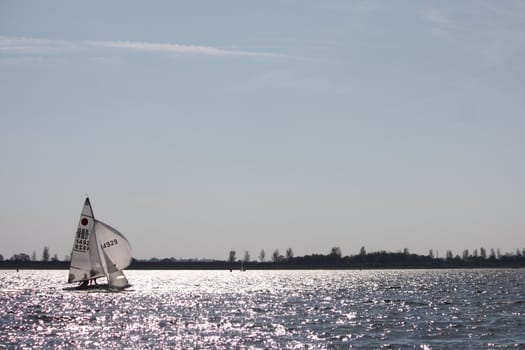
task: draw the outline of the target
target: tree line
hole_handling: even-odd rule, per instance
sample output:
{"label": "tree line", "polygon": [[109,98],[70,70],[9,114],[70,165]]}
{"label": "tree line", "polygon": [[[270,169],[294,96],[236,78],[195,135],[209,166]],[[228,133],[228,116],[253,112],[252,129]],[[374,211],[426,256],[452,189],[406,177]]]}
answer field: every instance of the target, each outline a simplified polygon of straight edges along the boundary
{"label": "tree line", "polygon": [[[239,259],[235,250],[230,250],[225,260],[205,259],[154,258],[141,260],[133,259],[130,268],[174,268],[233,269],[242,266],[249,269],[262,269],[341,268],[345,269],[374,268],[436,268],[469,267],[525,267],[525,248],[517,249],[513,252],[501,253],[500,249],[486,249],[482,247],[471,250],[466,249],[456,255],[451,250],[447,250],[442,258],[439,254],[439,251],[429,250],[428,254],[423,255],[413,254],[407,248],[394,252],[380,251],[368,252],[363,245],[357,254],[344,256],[339,247],[334,247],[326,254],[313,254],[301,256],[295,256],[292,248],[287,248],[282,255],[279,249],[275,249],[268,258],[265,250],[261,250],[255,259],[252,259],[250,252],[246,250]],[[48,247],[44,247],[39,260],[34,250],[31,256],[23,253],[15,254],[9,259],[5,260],[0,253],[0,267],[8,267],[18,265],[39,268],[51,267],[68,268],[69,255],[59,261],[57,254],[51,255]]]}
{"label": "tree line", "polygon": [[[499,260],[505,257],[525,257],[525,248],[521,249],[517,248],[514,252],[508,252],[503,255],[498,247],[497,249],[491,248],[489,251],[483,247],[479,248],[476,248],[471,251],[468,249],[463,250],[462,255],[454,254],[452,250],[446,250],[445,260],[462,260],[466,261],[492,259],[491,260],[497,259]],[[288,248],[284,256],[280,253],[279,249],[275,249],[272,254],[271,259],[272,262],[279,262],[291,260],[295,257],[292,248]],[[236,250],[230,250],[227,261],[232,262],[238,261],[249,262],[251,256],[249,251],[245,251],[243,259],[236,259]],[[402,251],[394,252],[387,252],[383,250],[378,252],[374,252],[369,255],[386,254],[408,256],[415,256],[415,254],[410,254],[409,249],[405,247]],[[348,258],[356,257],[353,255],[343,257],[340,247],[333,247],[327,256],[331,257]],[[439,255],[439,251],[434,252],[434,250],[430,249],[426,257],[433,259],[440,259]],[[261,250],[258,256],[258,262],[265,262],[266,255],[265,250]],[[357,256],[361,257],[367,256],[366,248],[362,246]],[[314,255],[315,256],[323,256],[322,254]],[[426,255],[418,255],[422,256]]]}
{"label": "tree line", "polygon": [[[65,256],[63,260],[59,259],[56,253],[51,256],[49,247],[45,246],[42,251],[40,258],[37,257],[36,251],[33,251],[31,255],[24,253],[17,253],[11,256],[11,258],[6,260],[11,261],[27,262],[31,261],[36,262],[36,261],[45,262],[52,262],[69,261],[69,256]],[[0,261],[4,261],[4,256],[0,253]]]}
{"label": "tree line", "polygon": [[326,254],[313,254],[301,256],[295,256],[291,248],[286,249],[284,254],[280,254],[280,249],[276,249],[267,257],[265,250],[261,250],[255,259],[252,259],[250,252],[246,251],[238,257],[236,250],[230,250],[224,260],[198,259],[153,258],[148,260],[136,260],[132,263],[131,268],[144,269],[152,268],[157,269],[249,269],[343,269],[424,268],[507,268],[525,267],[525,249],[517,249],[513,252],[502,254],[499,249],[493,249],[477,248],[471,251],[465,250],[460,254],[454,254],[451,249],[446,251],[442,258],[438,251],[429,250],[428,254],[419,255],[410,253],[409,249],[405,248],[396,252],[379,251],[367,252],[366,248],[362,246],[357,254],[344,256],[339,247],[334,247]]}

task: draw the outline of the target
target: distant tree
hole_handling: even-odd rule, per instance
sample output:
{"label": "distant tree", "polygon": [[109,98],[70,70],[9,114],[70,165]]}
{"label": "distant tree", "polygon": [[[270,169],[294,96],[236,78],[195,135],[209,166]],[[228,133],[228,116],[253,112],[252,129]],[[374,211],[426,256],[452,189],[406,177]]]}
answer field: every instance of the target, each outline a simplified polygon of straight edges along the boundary
{"label": "distant tree", "polygon": [[233,250],[231,250],[229,254],[228,262],[232,263],[236,261],[236,252]]}
{"label": "distant tree", "polygon": [[487,257],[486,249],[482,247],[480,249],[480,257],[484,259],[488,258]]}
{"label": "distant tree", "polygon": [[446,253],[446,259],[449,260],[453,259],[453,254],[451,250],[447,250]]}
{"label": "distant tree", "polygon": [[463,251],[462,258],[464,260],[468,260],[470,256],[469,255],[469,251],[470,250],[466,249]]}
{"label": "distant tree", "polygon": [[516,251],[516,256],[522,256],[522,254],[519,248],[517,248]]}
{"label": "distant tree", "polygon": [[4,259],[3,255],[1,253],[0,255],[0,261],[3,261]]}
{"label": "distant tree", "polygon": [[360,251],[359,255],[361,256],[365,256],[366,254],[366,250],[364,246],[362,246],[360,250]]}
{"label": "distant tree", "polygon": [[409,249],[408,248],[404,248],[403,251],[403,255],[408,256],[409,254]]}
{"label": "distant tree", "polygon": [[20,254],[14,254],[11,258],[10,260],[15,261],[30,261],[30,256],[28,254],[22,253],[18,253]]}
{"label": "distant tree", "polygon": [[490,252],[489,259],[494,260],[496,259],[496,254],[494,248],[491,248]]}
{"label": "distant tree", "polygon": [[342,250],[338,247],[333,247],[330,252],[330,256],[340,258],[342,254],[341,251]]}
{"label": "distant tree", "polygon": [[45,246],[42,253],[42,261],[46,262],[49,261],[50,256],[49,249],[47,246]]}
{"label": "distant tree", "polygon": [[501,259],[502,254],[501,253],[500,249],[498,248],[497,247],[496,255],[498,260]]}
{"label": "distant tree", "polygon": [[55,253],[52,258],[51,261],[55,262],[59,261],[58,257],[59,256]]}
{"label": "distant tree", "polygon": [[265,258],[265,251],[263,250],[261,250],[259,254],[259,258],[260,262],[264,262]]}
{"label": "distant tree", "polygon": [[36,252],[33,250],[31,257],[31,258],[32,261],[36,261],[37,260],[36,256]]}
{"label": "distant tree", "polygon": [[277,249],[273,252],[272,257],[273,262],[279,262],[280,260],[280,254],[278,249]]}
{"label": "distant tree", "polygon": [[430,259],[434,259],[434,253],[432,249],[430,249],[428,255],[428,256]]}
{"label": "distant tree", "polygon": [[479,250],[475,249],[474,248],[473,255],[474,258],[478,258],[478,251]]}
{"label": "distant tree", "polygon": [[244,257],[243,261],[245,262],[249,262],[250,260],[250,255],[249,251],[245,251],[244,256]]}
{"label": "distant tree", "polygon": [[294,255],[292,248],[288,248],[286,251],[286,259],[289,260],[293,259]]}

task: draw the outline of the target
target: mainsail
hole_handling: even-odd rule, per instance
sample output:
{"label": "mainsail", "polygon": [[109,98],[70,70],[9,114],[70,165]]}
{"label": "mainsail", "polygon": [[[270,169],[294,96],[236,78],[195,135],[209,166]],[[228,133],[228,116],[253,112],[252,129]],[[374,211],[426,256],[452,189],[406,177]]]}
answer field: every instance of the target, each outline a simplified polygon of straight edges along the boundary
{"label": "mainsail", "polygon": [[106,277],[110,287],[122,288],[129,285],[127,280],[122,271],[124,268],[128,267],[132,259],[132,254],[130,245],[128,241],[122,234],[112,227],[102,222],[95,219],[93,213],[89,198],[86,198],[81,214],[72,250],[68,282],[73,282],[84,281],[99,277]]}
{"label": "mainsail", "polygon": [[86,198],[80,217],[72,249],[69,274],[68,282],[75,282],[87,280],[94,278],[105,276],[105,274],[101,264],[97,249],[90,249],[90,246],[96,246],[93,233],[95,221],[89,198]]}

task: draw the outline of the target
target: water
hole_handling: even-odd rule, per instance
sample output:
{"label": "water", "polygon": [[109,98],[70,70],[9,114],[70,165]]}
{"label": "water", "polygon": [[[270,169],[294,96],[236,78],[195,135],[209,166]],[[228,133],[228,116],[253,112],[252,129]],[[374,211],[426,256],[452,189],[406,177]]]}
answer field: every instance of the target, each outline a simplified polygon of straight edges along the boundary
{"label": "water", "polygon": [[68,271],[0,271],[0,348],[63,348],[146,349],[150,348],[209,349],[349,349],[448,349],[525,348],[525,269],[515,270],[342,271],[126,271],[133,286],[125,292],[91,291],[63,291]]}

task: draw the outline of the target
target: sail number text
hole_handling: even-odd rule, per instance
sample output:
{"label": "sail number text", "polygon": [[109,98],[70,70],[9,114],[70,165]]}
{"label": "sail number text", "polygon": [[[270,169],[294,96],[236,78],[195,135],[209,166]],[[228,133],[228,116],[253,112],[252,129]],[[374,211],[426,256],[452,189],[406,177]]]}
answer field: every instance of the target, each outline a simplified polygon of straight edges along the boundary
{"label": "sail number text", "polygon": [[113,240],[108,241],[101,244],[102,249],[103,248],[107,248],[118,244],[118,243],[117,239],[113,239]]}
{"label": "sail number text", "polygon": [[80,226],[77,230],[76,234],[76,238],[74,243],[73,250],[75,250],[81,252],[85,252],[89,250],[89,233],[88,229],[80,228]]}

